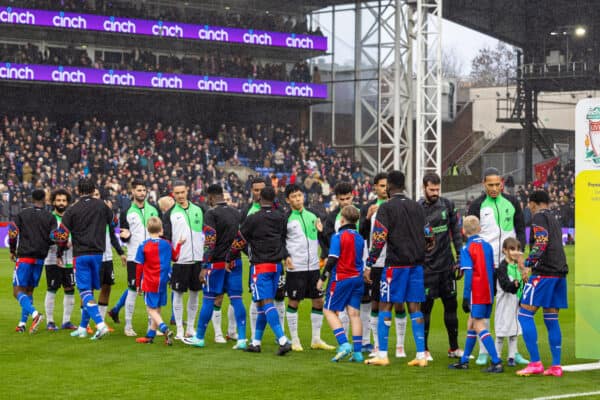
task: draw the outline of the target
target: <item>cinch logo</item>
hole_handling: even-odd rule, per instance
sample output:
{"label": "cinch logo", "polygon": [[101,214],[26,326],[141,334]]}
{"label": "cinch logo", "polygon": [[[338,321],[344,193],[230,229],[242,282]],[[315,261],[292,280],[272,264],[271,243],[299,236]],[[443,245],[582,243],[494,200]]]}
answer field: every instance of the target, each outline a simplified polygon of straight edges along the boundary
{"label": "cinch logo", "polygon": [[307,38],[309,37],[301,38],[297,38],[295,34],[292,34],[291,37],[286,38],[286,46],[296,48],[310,49],[314,48],[314,44],[312,40],[313,39]]}
{"label": "cinch logo", "polygon": [[104,30],[106,31],[124,33],[136,33],[136,24],[129,20],[121,21],[115,21],[115,17],[111,16],[109,20],[104,21],[103,26]]}
{"label": "cinch logo", "polygon": [[153,35],[159,36],[176,37],[183,37],[183,30],[180,26],[176,25],[172,26],[164,26],[162,21],[158,21],[158,23],[152,26],[151,30]]}
{"label": "cinch logo", "polygon": [[205,25],[204,28],[198,31],[198,35],[199,39],[205,40],[216,41],[229,41],[229,37],[227,32],[222,29],[218,30],[214,30],[210,29],[208,25]]}
{"label": "cinch logo", "polygon": [[222,92],[228,92],[228,86],[227,82],[223,80],[213,81],[209,80],[208,76],[205,76],[203,80],[199,80],[197,84],[199,90],[213,91]]}
{"label": "cinch logo", "polygon": [[272,39],[270,35],[266,33],[259,34],[255,34],[253,30],[249,30],[248,32],[243,35],[243,39],[244,43],[263,45],[272,45]]}
{"label": "cinch logo", "polygon": [[170,77],[163,77],[161,73],[157,73],[159,74],[151,79],[151,83],[152,87],[164,88],[181,89],[182,87],[182,80],[176,76]]}
{"label": "cinch logo", "polygon": [[246,82],[242,85],[242,89],[244,93],[263,94],[271,94],[271,86],[267,83],[266,82],[260,83],[253,83],[252,80],[248,80],[250,81]]}
{"label": "cinch logo", "polygon": [[86,74],[80,70],[72,71],[65,71],[61,65],[57,70],[52,71],[51,76],[52,81],[66,82],[73,83],[86,83]]}
{"label": "cinch logo", "polygon": [[286,86],[285,90],[285,94],[288,96],[305,97],[313,97],[313,89],[309,86],[308,85],[298,86],[293,82],[291,84]]}
{"label": "cinch logo", "polygon": [[35,16],[28,11],[24,12],[13,12],[11,7],[7,7],[6,11],[0,11],[0,22],[7,23],[29,24],[31,25],[35,24]]}
{"label": "cinch logo", "polygon": [[116,73],[115,74],[113,70],[109,70],[109,73],[103,74],[102,78],[102,82],[105,84],[115,85],[128,86],[135,86],[135,77],[129,73],[121,74]]}
{"label": "cinch logo", "polygon": [[72,17],[65,17],[64,12],[60,12],[59,15],[53,17],[52,20],[53,25],[59,27],[67,28],[86,29],[87,27],[87,23],[86,19],[80,16]]}
{"label": "cinch logo", "polygon": [[13,79],[30,80],[34,80],[34,71],[28,67],[22,67],[20,68],[12,67],[10,63],[6,63],[4,66],[0,67],[0,78],[5,79]]}

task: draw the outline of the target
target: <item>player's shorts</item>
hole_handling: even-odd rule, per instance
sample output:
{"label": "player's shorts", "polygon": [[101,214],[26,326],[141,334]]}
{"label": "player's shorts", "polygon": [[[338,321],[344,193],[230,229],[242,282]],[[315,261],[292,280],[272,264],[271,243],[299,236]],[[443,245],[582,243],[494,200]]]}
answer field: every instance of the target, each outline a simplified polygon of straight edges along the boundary
{"label": "player's shorts", "polygon": [[186,292],[188,289],[192,291],[200,291],[202,288],[199,277],[201,270],[201,265],[198,261],[192,264],[173,264],[172,268],[171,283],[171,288],[176,291],[181,292]]}
{"label": "player's shorts", "polygon": [[203,291],[205,295],[218,296],[224,292],[224,287],[226,272],[226,262],[216,262],[214,263],[209,263],[205,277],[205,283],[203,287]]}
{"label": "player's shorts", "polygon": [[386,266],[383,271],[380,283],[380,301],[390,303],[400,303],[409,302],[420,303],[425,301],[425,295],[423,271],[423,267],[419,265],[415,266]]}
{"label": "player's shorts", "polygon": [[61,286],[64,288],[71,288],[71,289],[75,287],[75,281],[74,272],[72,267],[67,268],[54,265],[46,265],[46,270],[47,290],[51,292],[56,292]]}
{"label": "player's shorts", "polygon": [[524,286],[523,293],[521,300],[521,304],[545,308],[554,308],[561,309],[568,308],[567,293],[567,281],[565,277],[548,276],[532,275],[529,279],[528,283]]}
{"label": "player's shorts", "polygon": [[456,282],[450,272],[445,271],[443,272],[433,272],[424,274],[424,278],[425,294],[428,299],[434,299],[439,298],[444,299],[454,297],[457,295],[456,288]]}
{"label": "player's shorts", "polygon": [[13,276],[13,286],[17,287],[32,287],[34,288],[38,286],[42,272],[44,260],[40,259],[21,257],[23,258],[17,258]]}
{"label": "player's shorts", "polygon": [[288,271],[285,277],[285,295],[290,299],[300,301],[306,298],[313,299],[322,298],[324,292],[317,290],[316,286],[320,276],[320,270],[314,270],[312,271],[298,271],[296,272]]}
{"label": "player's shorts", "polygon": [[261,264],[252,264],[250,269],[252,298],[254,302],[269,299],[275,299],[278,289],[280,278],[283,269],[280,263],[275,264],[273,263],[263,263]]}
{"label": "player's shorts", "polygon": [[130,290],[136,290],[136,275],[137,263],[133,261],[127,261],[127,285]]}
{"label": "player's shorts", "polygon": [[380,302],[380,295],[381,277],[383,272],[383,268],[373,267],[372,266],[370,274],[370,278],[372,282],[369,286],[369,289],[371,301],[375,301]]}
{"label": "player's shorts", "polygon": [[101,285],[111,285],[111,286],[115,284],[115,279],[113,262],[112,260],[110,261],[103,261],[101,266],[100,273],[100,281]]}
{"label": "player's shorts", "polygon": [[235,260],[233,269],[225,274],[224,291],[230,296],[241,296],[243,290],[242,286],[243,264],[241,258]]}
{"label": "player's shorts", "polygon": [[100,289],[100,271],[102,263],[102,254],[96,254],[92,255],[84,255],[73,258],[73,267],[75,275],[75,279],[77,287],[80,292],[84,291]]}
{"label": "player's shorts", "polygon": [[489,319],[491,315],[492,309],[492,304],[473,304],[471,307],[471,313],[470,313],[472,318],[481,319]]}
{"label": "player's shorts", "polygon": [[324,308],[333,311],[343,311],[348,305],[356,309],[360,309],[361,299],[364,289],[364,281],[362,276],[336,281],[330,281],[327,288]]}
{"label": "player's shorts", "polygon": [[278,279],[277,288],[274,299],[276,301],[280,301],[280,302],[285,300],[285,290],[286,284],[287,274],[283,269]]}
{"label": "player's shorts", "polygon": [[157,292],[144,292],[144,298],[146,306],[154,309],[166,306],[167,302],[167,290]]}

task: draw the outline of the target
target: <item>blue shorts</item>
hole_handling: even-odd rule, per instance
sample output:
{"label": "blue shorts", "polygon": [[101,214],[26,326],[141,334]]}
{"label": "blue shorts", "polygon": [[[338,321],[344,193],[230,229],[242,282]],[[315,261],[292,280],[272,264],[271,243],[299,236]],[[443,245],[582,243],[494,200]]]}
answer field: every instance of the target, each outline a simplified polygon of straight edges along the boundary
{"label": "blue shorts", "polygon": [[73,267],[75,274],[75,278],[77,287],[80,292],[88,290],[99,290],[101,286],[100,277],[100,271],[102,263],[102,254],[97,254],[93,255],[86,255],[75,257],[73,260]]}
{"label": "blue shorts", "polygon": [[146,306],[154,309],[166,306],[167,302],[167,289],[159,292],[147,292],[144,294],[144,298]]}
{"label": "blue shorts", "polygon": [[17,258],[13,276],[13,287],[37,287],[40,280],[44,262],[44,259],[24,258]]}
{"label": "blue shorts", "polygon": [[219,295],[223,293],[226,271],[224,262],[217,263],[209,263],[207,271],[205,278],[205,283],[203,287],[203,291],[205,295],[210,295],[215,296]]}
{"label": "blue shorts", "polygon": [[364,282],[362,276],[336,281],[330,281],[326,293],[324,308],[333,311],[343,311],[348,306],[352,307],[360,310],[361,298],[364,292]]}
{"label": "blue shorts", "polygon": [[425,301],[424,273],[421,265],[407,267],[392,267],[386,266],[383,271],[380,283],[380,301],[390,303],[403,303],[407,302],[420,303]]}
{"label": "blue shorts", "polygon": [[243,291],[242,282],[243,268],[241,259],[236,259],[234,268],[230,272],[226,272],[225,277],[224,287],[224,291],[230,296],[241,296]]}
{"label": "blue shorts", "polygon": [[489,319],[491,315],[492,309],[492,304],[473,304],[471,307],[471,317],[477,319]]}
{"label": "blue shorts", "polygon": [[521,304],[545,308],[552,308],[563,309],[568,308],[567,295],[567,279],[563,277],[555,277],[532,275],[523,290],[523,295],[521,300]]}
{"label": "blue shorts", "polygon": [[282,273],[282,266],[279,262],[278,264],[252,264],[250,269],[251,285],[252,298],[254,302],[269,299],[274,299],[278,288],[279,278]]}

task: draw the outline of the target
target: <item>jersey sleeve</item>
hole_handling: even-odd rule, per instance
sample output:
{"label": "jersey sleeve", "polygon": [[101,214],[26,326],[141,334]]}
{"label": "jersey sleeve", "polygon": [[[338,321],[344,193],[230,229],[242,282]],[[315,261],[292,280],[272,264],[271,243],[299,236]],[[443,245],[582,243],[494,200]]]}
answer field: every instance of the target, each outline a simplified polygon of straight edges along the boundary
{"label": "jersey sleeve", "polygon": [[390,203],[386,203],[379,207],[373,227],[371,246],[369,251],[369,255],[367,261],[367,267],[375,264],[381,253],[387,241],[388,231],[388,224],[389,224],[387,212],[388,207],[386,206]]}
{"label": "jersey sleeve", "polygon": [[341,246],[340,235],[338,234],[334,234],[331,239],[329,248],[329,252],[328,256],[331,257],[339,258],[341,254]]}
{"label": "jersey sleeve", "polygon": [[209,211],[204,215],[203,232],[205,237],[204,246],[204,263],[208,263],[212,261],[212,255],[216,246],[217,239],[216,222],[214,212]]}
{"label": "jersey sleeve", "polygon": [[448,207],[449,215],[448,213],[449,221],[449,225],[451,236],[452,241],[457,255],[460,256],[460,250],[463,244],[462,241],[462,217],[459,211],[456,207],[453,201],[448,200]]}
{"label": "jersey sleeve", "polygon": [[171,209],[165,213],[162,218],[163,228],[163,237],[168,241],[172,242],[172,232],[171,215],[172,209]]}
{"label": "jersey sleeve", "polygon": [[472,270],[473,266],[473,264],[467,245],[463,245],[460,251],[460,267],[463,271],[468,269]]}
{"label": "jersey sleeve", "polygon": [[127,211],[125,210],[121,212],[120,217],[120,221],[119,219],[121,229],[130,229],[130,227],[127,218]]}
{"label": "jersey sleeve", "polygon": [[144,264],[145,260],[144,253],[144,249],[146,242],[144,242],[139,246],[138,247],[137,252],[135,258],[135,263],[140,264]]}
{"label": "jersey sleeve", "polygon": [[538,213],[534,215],[532,222],[533,244],[527,260],[525,262],[525,266],[532,267],[536,265],[540,260],[545,252],[548,245],[549,237],[549,228],[547,220],[543,214]]}

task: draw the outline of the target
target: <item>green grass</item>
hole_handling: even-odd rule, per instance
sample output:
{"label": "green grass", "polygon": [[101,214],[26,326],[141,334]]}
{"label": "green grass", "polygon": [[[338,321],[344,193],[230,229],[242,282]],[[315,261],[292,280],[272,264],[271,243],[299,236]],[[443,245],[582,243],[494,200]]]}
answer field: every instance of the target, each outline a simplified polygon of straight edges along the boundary
{"label": "green grass", "polygon": [[[122,334],[122,324],[108,337],[98,342],[70,337],[66,331],[48,332],[42,329],[35,335],[14,333],[14,328],[21,312],[12,295],[11,280],[13,267],[5,250],[0,252],[0,279],[3,283],[0,290],[0,363],[3,381],[0,398],[111,398],[180,399],[276,398],[299,399],[331,398],[360,399],[396,399],[404,395],[428,398],[461,399],[476,398],[499,399],[524,398],[599,390],[598,371],[568,373],[561,379],[540,377],[520,378],[514,375],[514,368],[508,368],[506,373],[492,376],[481,373],[473,363],[470,371],[452,371],[447,369],[447,339],[443,323],[441,302],[437,302],[433,313],[430,346],[434,360],[426,369],[408,368],[404,360],[391,359],[392,365],[382,368],[346,363],[334,364],[328,361],[333,353],[307,350],[282,357],[274,356],[276,347],[272,333],[267,329],[262,354],[250,354],[230,350],[231,345],[214,345],[211,327],[207,336],[207,347],[203,349],[191,348],[177,342],[171,348],[162,344],[140,345]],[[563,365],[590,360],[576,360],[574,356],[574,313],[572,308],[560,314],[563,333]],[[310,343],[310,302],[304,302],[300,308],[300,336],[306,348]],[[141,297],[137,301],[134,325],[138,333],[143,333],[146,323],[143,302]],[[117,264],[115,268],[117,283],[113,288],[112,305],[125,286],[125,270]],[[538,314],[540,349],[545,363],[550,362],[545,328]],[[45,277],[35,295],[35,305],[42,310],[45,290]],[[466,316],[459,310],[460,330],[459,343],[464,343]],[[57,296],[55,318],[60,321],[62,310],[62,292]],[[414,346],[409,326],[406,343],[409,356],[414,354]],[[322,337],[330,343],[334,343],[334,338],[325,321]],[[573,274],[569,274],[569,302],[573,307]],[[573,250],[570,246],[567,255],[573,272]],[[526,355],[524,344],[520,340],[519,349]],[[80,318],[75,311],[74,321]]]}

